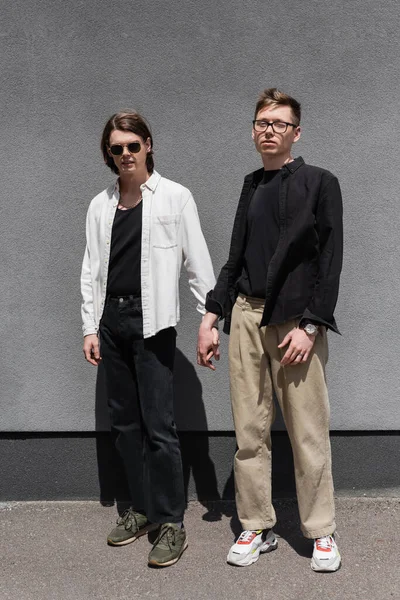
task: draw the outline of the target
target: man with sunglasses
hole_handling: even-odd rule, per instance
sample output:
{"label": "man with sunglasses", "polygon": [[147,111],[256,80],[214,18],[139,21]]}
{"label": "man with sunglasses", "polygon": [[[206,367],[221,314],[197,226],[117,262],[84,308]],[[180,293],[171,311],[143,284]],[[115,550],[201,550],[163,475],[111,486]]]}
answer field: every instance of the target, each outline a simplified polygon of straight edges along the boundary
{"label": "man with sunglasses", "polygon": [[106,163],[119,179],[93,199],[88,210],[86,226],[87,245],[82,267],[81,282],[84,344],[83,349],[86,360],[95,366],[103,361],[111,424],[126,473],[132,505],[119,519],[107,539],[110,545],[119,546],[129,544],[151,530],[159,530],[148,559],[149,565],[165,567],[176,563],[188,545],[183,524],[185,497],[180,448],[173,415],[173,369],[176,341],[175,326],[179,319],[179,278],[182,261],[189,275],[189,285],[198,303],[198,311],[203,314],[206,293],[215,283],[213,269],[193,198],[189,190],[161,176],[154,170],[153,139],[146,121],[136,112],[123,112],[111,116],[104,129],[100,146]]}
{"label": "man with sunglasses", "polygon": [[305,164],[302,158],[293,159],[291,149],[300,137],[300,104],[293,98],[274,88],[263,91],[256,106],[252,136],[263,163],[263,168],[246,176],[236,215],[228,260],[206,302],[207,312],[199,329],[198,364],[214,369],[211,358],[219,358],[219,350],[213,327],[217,319],[225,318],[224,331],[230,333],[229,350],[232,407],[238,448],[234,462],[237,508],[243,531],[228,553],[227,562],[241,566],[253,564],[261,553],[273,550],[278,546],[273,530],[276,518],[271,499],[271,428],[274,418],[273,391],[278,399],[292,446],[302,534],[315,541],[311,566],[314,571],[336,571],[342,563],[334,537],[335,521],[329,433],[329,405],[325,379],[325,365],[328,357],[326,329],[338,332],[333,313],[337,300],[342,262],[342,204],[340,188],[336,177],[326,170]]}

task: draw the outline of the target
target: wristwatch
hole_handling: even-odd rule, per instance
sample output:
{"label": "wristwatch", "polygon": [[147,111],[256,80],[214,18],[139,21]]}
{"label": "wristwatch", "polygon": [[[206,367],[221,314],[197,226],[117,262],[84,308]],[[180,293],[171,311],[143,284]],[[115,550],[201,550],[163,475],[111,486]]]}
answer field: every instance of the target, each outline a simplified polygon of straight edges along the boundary
{"label": "wristwatch", "polygon": [[306,325],[301,328],[309,335],[315,336],[318,334],[319,330],[317,326],[315,324],[311,323],[307,323]]}

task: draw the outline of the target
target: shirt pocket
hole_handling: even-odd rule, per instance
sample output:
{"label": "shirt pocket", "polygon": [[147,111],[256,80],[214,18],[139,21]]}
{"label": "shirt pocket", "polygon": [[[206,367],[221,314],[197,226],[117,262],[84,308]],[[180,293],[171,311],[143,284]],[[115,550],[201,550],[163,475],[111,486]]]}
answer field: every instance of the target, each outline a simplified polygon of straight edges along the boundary
{"label": "shirt pocket", "polygon": [[159,248],[163,249],[174,248],[177,246],[178,232],[181,216],[180,214],[172,214],[174,215],[158,216],[154,216],[152,219],[152,246],[155,248]]}

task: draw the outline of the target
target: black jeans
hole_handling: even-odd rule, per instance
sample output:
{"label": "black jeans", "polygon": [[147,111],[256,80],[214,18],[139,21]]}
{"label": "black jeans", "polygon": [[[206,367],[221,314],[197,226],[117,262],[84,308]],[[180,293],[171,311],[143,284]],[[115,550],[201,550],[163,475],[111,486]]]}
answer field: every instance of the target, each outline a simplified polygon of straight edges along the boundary
{"label": "black jeans", "polygon": [[185,498],[180,447],[173,416],[173,370],[176,342],[176,330],[172,327],[163,330],[151,338],[143,339],[141,298],[130,297],[108,298],[100,325],[100,349],[105,371],[108,402],[112,428],[117,432],[116,445],[124,464],[133,506],[136,511],[144,513],[151,522],[157,523],[182,521],[185,507]]}

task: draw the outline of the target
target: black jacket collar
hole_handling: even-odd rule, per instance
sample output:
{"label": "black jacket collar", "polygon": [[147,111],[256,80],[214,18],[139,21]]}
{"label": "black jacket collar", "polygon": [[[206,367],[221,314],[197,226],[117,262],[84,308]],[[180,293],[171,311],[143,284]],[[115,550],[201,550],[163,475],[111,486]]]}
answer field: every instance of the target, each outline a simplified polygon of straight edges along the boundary
{"label": "black jacket collar", "polygon": [[[290,162],[285,164],[281,169],[285,171],[285,175],[294,174],[305,162],[302,157],[298,157]],[[264,167],[249,174],[245,179],[249,179],[253,183],[258,185],[262,179],[264,172]]]}

